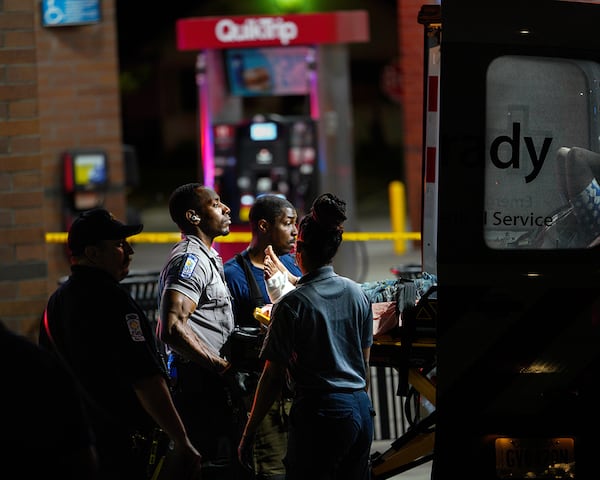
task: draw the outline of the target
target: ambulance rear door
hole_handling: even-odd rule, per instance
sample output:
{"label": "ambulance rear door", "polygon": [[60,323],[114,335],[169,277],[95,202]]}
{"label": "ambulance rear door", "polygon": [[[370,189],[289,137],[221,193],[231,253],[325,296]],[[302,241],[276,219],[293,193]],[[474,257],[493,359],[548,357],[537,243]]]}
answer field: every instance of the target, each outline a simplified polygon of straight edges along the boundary
{"label": "ambulance rear door", "polygon": [[600,377],[600,132],[598,107],[600,103],[600,5],[548,0],[442,0],[441,9],[439,140],[437,187],[437,243],[438,307],[437,330],[437,413],[433,479],[597,478],[596,456],[600,448],[600,399],[597,391]]}

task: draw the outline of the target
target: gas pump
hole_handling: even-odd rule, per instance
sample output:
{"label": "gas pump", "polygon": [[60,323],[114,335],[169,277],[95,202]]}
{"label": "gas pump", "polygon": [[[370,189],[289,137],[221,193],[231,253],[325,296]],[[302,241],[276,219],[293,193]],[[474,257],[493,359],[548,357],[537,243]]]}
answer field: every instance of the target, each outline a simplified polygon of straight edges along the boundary
{"label": "gas pump", "polygon": [[214,183],[213,188],[219,195],[223,203],[231,208],[231,217],[234,224],[239,217],[239,193],[236,178],[236,138],[237,124],[219,123],[212,126],[212,130],[214,141]]}
{"label": "gas pump", "polygon": [[238,128],[238,145],[237,184],[240,196],[240,204],[239,221],[248,221],[249,210],[257,196],[264,193],[279,193],[287,197],[289,190],[289,181],[287,167],[287,156],[286,127],[283,123],[259,117],[253,121]]}
{"label": "gas pump", "polygon": [[299,119],[290,119],[288,128],[289,142],[288,160],[290,183],[292,187],[289,197],[299,212],[307,212],[313,200],[317,196],[320,182],[317,152],[317,130],[315,122],[309,119],[297,118]]}
{"label": "gas pump", "polygon": [[264,193],[274,193],[283,195],[294,204],[300,214],[304,212],[314,198],[318,185],[315,123],[308,117],[280,117],[275,115],[265,116],[256,116],[250,121],[236,126],[228,125],[215,125],[215,189],[224,201],[232,210],[232,221],[236,224],[242,224],[248,221],[249,210],[257,196]]}

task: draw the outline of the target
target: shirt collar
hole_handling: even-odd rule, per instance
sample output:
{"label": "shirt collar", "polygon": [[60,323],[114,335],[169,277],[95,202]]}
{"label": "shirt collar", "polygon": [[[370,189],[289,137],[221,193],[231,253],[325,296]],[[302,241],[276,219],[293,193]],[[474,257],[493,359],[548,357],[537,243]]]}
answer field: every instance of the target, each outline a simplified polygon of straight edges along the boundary
{"label": "shirt collar", "polygon": [[194,235],[190,234],[185,234],[184,239],[198,245],[200,249],[204,251],[209,257],[220,257],[219,253],[211,246],[209,249],[204,242],[202,242],[200,238]]}
{"label": "shirt collar", "polygon": [[332,265],[325,265],[314,270],[304,275],[299,279],[298,284],[299,285],[312,281],[316,281],[335,276],[335,273]]}

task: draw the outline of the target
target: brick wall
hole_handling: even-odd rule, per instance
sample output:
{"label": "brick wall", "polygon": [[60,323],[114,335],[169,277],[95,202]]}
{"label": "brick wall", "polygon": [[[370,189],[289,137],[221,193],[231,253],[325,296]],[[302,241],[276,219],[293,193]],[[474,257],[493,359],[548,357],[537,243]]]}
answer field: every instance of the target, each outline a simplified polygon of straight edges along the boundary
{"label": "brick wall", "polygon": [[424,27],[417,22],[418,14],[422,5],[440,3],[432,0],[398,0],[398,27],[400,59],[402,76],[403,91],[404,95],[401,102],[402,108],[404,144],[404,156],[408,212],[412,231],[420,231],[421,227],[422,201],[422,162],[423,118],[424,32]]}
{"label": "brick wall", "polygon": [[64,245],[45,243],[45,232],[65,230],[65,212],[62,193],[62,170],[61,153],[68,148],[100,148],[108,152],[111,187],[104,204],[119,217],[124,219],[125,209],[124,202],[117,50],[114,0],[102,0],[102,22],[92,25],[46,28],[41,26],[38,0],[3,0],[0,4],[0,307],[0,319],[11,329],[35,339],[40,316],[48,296],[56,287],[58,279],[69,271]]}

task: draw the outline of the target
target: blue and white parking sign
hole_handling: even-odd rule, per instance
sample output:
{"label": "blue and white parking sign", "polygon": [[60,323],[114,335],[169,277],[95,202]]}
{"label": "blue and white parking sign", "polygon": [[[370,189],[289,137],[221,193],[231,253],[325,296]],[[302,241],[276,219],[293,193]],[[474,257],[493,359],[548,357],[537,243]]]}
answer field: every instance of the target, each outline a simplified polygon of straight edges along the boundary
{"label": "blue and white parking sign", "polygon": [[42,24],[45,26],[55,26],[78,25],[96,23],[100,21],[100,0],[42,0],[41,4],[42,8]]}

